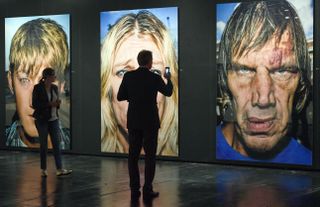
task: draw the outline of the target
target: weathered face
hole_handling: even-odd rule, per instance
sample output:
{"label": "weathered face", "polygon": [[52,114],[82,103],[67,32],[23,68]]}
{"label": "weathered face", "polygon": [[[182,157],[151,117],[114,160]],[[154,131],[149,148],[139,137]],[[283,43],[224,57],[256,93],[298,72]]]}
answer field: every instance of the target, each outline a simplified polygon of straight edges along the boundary
{"label": "weathered face", "polygon": [[242,149],[244,144],[250,149],[259,152],[264,152],[273,149],[277,144],[286,134],[293,106],[294,95],[298,85],[300,75],[297,69],[295,56],[293,49],[292,37],[289,31],[285,31],[280,39],[273,38],[262,47],[256,50],[246,51],[241,57],[235,56],[232,60],[232,68],[228,70],[227,79],[228,85],[233,97],[233,103],[236,115],[235,134],[243,140]]}
{"label": "weathered face", "polygon": [[[163,55],[153,40],[151,36],[147,35],[135,34],[130,36],[123,40],[116,53],[113,68],[111,80],[112,90],[113,94],[112,101],[112,105],[118,122],[123,129],[127,130],[127,119],[128,101],[123,101],[119,102],[117,99],[117,94],[124,74],[128,71],[132,70],[136,70],[139,66],[137,59],[138,53],[142,50],[148,50],[152,52],[153,56],[152,68],[149,70],[162,76],[163,80],[166,81],[164,77],[165,65],[164,59]],[[158,93],[157,98],[157,103],[159,111],[160,120],[162,116],[165,98],[161,93]]]}

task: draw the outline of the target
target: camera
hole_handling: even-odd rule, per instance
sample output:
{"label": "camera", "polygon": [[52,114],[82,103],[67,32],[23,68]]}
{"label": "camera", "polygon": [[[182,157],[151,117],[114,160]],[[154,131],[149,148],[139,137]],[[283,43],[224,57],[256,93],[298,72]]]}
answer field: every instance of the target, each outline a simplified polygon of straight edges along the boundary
{"label": "camera", "polygon": [[170,79],[171,75],[170,71],[170,67],[165,67],[165,72],[164,76],[166,79]]}
{"label": "camera", "polygon": [[165,74],[167,77],[170,73],[170,67],[165,67]]}

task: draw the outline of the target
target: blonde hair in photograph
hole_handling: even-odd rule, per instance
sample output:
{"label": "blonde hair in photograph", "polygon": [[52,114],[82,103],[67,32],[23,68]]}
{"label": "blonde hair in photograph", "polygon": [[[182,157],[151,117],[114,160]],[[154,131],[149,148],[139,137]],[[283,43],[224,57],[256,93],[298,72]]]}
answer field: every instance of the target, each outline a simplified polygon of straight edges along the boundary
{"label": "blonde hair in photograph", "polygon": [[128,14],[123,16],[113,25],[108,34],[103,41],[101,51],[101,150],[104,152],[124,152],[124,149],[117,136],[119,132],[119,127],[112,106],[112,98],[114,94],[112,94],[111,82],[112,68],[116,52],[120,45],[123,39],[135,33],[151,36],[165,58],[165,64],[171,67],[171,78],[173,85],[173,93],[171,97],[166,97],[163,115],[160,121],[162,127],[159,129],[157,155],[161,155],[178,156],[178,70],[177,59],[174,46],[168,30],[162,22],[154,15],[150,12],[143,10],[136,14]]}

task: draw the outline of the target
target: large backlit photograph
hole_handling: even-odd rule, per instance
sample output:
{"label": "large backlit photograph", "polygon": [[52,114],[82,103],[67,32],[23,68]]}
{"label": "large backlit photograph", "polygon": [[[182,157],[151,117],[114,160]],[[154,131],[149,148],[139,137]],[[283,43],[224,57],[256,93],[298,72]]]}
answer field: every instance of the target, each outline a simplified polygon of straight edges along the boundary
{"label": "large backlit photograph", "polygon": [[117,95],[121,81],[125,73],[138,68],[137,55],[143,49],[152,51],[153,55],[153,65],[150,70],[164,79],[165,67],[170,67],[171,74],[171,78],[173,85],[173,93],[171,97],[166,97],[159,92],[157,96],[157,103],[161,127],[159,128],[157,155],[166,156],[178,156],[179,152],[178,139],[178,53],[178,20],[176,7],[164,8],[100,12],[101,69],[101,151],[112,153],[128,153],[128,140],[127,117],[128,102],[124,101],[120,102],[117,99]]}
{"label": "large backlit photograph", "polygon": [[270,0],[266,1],[252,1],[237,3],[224,3],[216,5],[217,17],[216,27],[217,63],[216,71],[218,75],[217,88],[216,160],[236,160],[254,162],[276,163],[312,166],[313,133],[313,109],[312,105],[313,71],[313,17],[314,5],[312,0],[301,1],[293,0]]}
{"label": "large backlit photograph", "polygon": [[[32,107],[32,94],[34,86],[39,83],[42,77],[42,72],[45,68],[49,67],[55,70],[56,78],[55,84],[58,86],[59,98],[62,100],[59,111],[59,133],[61,141],[61,149],[70,149],[70,50],[70,19],[68,14],[63,15],[34,16],[26,17],[17,17],[5,18],[5,70],[7,82],[5,88],[6,115],[5,138],[6,147],[40,148],[38,132],[35,125],[35,120],[33,116],[34,109]],[[48,148],[52,147],[49,135],[48,137]]]}

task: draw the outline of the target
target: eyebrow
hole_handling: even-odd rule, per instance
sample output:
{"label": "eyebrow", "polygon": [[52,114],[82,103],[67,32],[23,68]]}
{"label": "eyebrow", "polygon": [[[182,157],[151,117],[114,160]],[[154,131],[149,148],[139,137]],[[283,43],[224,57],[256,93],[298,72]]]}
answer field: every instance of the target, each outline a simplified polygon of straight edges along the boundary
{"label": "eyebrow", "polygon": [[[128,59],[130,60],[120,62],[116,62],[114,65],[115,68],[120,66],[127,65],[131,62],[131,59]],[[157,61],[153,61],[153,63],[154,65],[161,64],[164,62],[160,60],[155,60]]]}
{"label": "eyebrow", "polygon": [[19,79],[21,79],[25,78],[33,80],[37,80],[37,79],[39,76],[39,74],[32,75],[22,71],[16,71],[15,73],[15,77]]}
{"label": "eyebrow", "polygon": [[30,76],[25,72],[21,71],[20,71],[18,71],[15,73],[17,77],[25,77],[23,76],[28,77]]}
{"label": "eyebrow", "polygon": [[[252,67],[245,65],[233,62],[230,64],[231,68],[227,67],[227,70],[238,70],[242,68],[256,69],[255,68],[257,67]],[[294,71],[298,70],[297,64],[289,64],[285,63],[281,65],[279,66],[281,67],[273,68],[266,68],[271,71],[272,71],[282,68],[292,68],[294,69],[290,71]]]}
{"label": "eyebrow", "polygon": [[[36,76],[39,76],[39,72],[41,71],[41,66],[40,66],[37,64],[32,65],[27,67],[26,64],[19,64],[19,67],[18,68],[14,70],[14,74],[17,74],[18,76],[19,73],[26,74],[28,78],[32,78],[31,79],[38,77]],[[44,64],[46,64],[45,62]],[[48,65],[50,65],[49,63]]]}
{"label": "eyebrow", "polygon": [[128,65],[131,60],[130,58],[129,60],[120,62],[116,62],[114,65],[114,67],[120,67],[118,66]]}
{"label": "eyebrow", "polygon": [[247,68],[252,68],[245,65],[240,64],[232,62],[232,63],[229,64],[227,68],[227,70],[238,70],[244,67]]}

